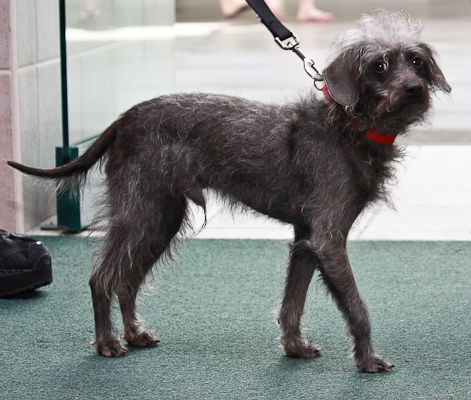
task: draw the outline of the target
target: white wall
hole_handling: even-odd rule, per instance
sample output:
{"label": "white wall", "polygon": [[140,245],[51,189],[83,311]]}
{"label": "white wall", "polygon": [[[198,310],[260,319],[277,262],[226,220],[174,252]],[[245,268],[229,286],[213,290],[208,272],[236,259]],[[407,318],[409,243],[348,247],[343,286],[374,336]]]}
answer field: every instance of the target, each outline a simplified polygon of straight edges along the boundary
{"label": "white wall", "polygon": [[[55,166],[55,146],[61,146],[61,102],[59,48],[59,19],[58,0],[0,0],[0,156],[6,159],[14,159],[27,164],[46,168]],[[76,40],[70,43],[69,72],[69,110],[72,135],[71,141],[97,134],[130,105],[158,94],[169,91],[173,86],[173,53],[172,38],[163,39],[94,41]],[[67,0],[68,21],[70,26],[92,34],[124,26],[160,25],[170,27],[174,21],[174,0]],[[51,188],[38,181],[14,172],[1,163],[0,168],[0,228],[20,232],[30,229],[55,213],[55,196]],[[101,11],[95,16],[88,16],[83,13],[86,3],[93,4]],[[140,29],[133,29],[139,36]]]}

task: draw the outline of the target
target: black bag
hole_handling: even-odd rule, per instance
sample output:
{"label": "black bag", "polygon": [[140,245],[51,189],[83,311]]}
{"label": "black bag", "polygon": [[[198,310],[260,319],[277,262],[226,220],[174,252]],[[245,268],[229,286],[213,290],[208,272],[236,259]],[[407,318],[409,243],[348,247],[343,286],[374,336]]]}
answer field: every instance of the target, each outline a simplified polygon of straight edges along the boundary
{"label": "black bag", "polygon": [[14,234],[0,229],[0,297],[11,295],[34,289],[52,283],[52,278],[51,258],[48,250],[41,242],[29,237]]}

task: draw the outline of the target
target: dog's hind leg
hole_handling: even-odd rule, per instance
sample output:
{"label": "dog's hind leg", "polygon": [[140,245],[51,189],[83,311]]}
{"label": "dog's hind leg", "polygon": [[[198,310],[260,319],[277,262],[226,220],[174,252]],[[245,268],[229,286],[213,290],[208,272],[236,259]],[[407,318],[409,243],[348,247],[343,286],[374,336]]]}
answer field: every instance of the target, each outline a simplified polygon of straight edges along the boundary
{"label": "dog's hind leg", "polygon": [[158,345],[160,341],[149,331],[144,328],[141,320],[136,312],[136,297],[140,286],[144,280],[147,273],[155,263],[169,247],[173,238],[178,232],[186,215],[187,207],[187,203],[185,197],[181,196],[167,196],[158,207],[161,209],[160,215],[160,219],[154,222],[155,225],[147,232],[143,240],[139,245],[137,250],[148,255],[147,258],[141,260],[141,266],[137,275],[134,270],[130,270],[128,274],[123,275],[121,279],[122,283],[117,290],[118,297],[122,314],[124,327],[124,332],[123,337],[130,346],[143,347],[153,347]]}
{"label": "dog's hind leg", "polygon": [[98,269],[92,276],[89,283],[91,289],[93,304],[95,324],[95,338],[94,345],[98,353],[104,356],[113,357],[124,355],[127,351],[125,347],[121,345],[119,339],[113,331],[112,323],[110,314],[111,314],[112,291],[109,284],[102,281]]}
{"label": "dog's hind leg", "polygon": [[113,328],[110,315],[111,301],[113,293],[118,295],[124,323],[124,337],[130,345],[139,346],[154,346],[158,344],[158,340],[149,332],[144,329],[136,313],[135,301],[139,288],[143,282],[147,273],[162,254],[169,246],[172,239],[179,230],[186,214],[186,200],[183,195],[175,196],[161,195],[156,198],[142,198],[142,192],[141,196],[135,204],[123,202],[126,207],[111,214],[109,230],[105,238],[105,244],[102,255],[102,262],[93,274],[90,281],[94,306],[96,337],[95,346],[98,352],[105,356],[122,356],[127,350],[120,342]]}
{"label": "dog's hind leg", "polygon": [[303,312],[306,296],[316,265],[316,260],[312,252],[309,248],[309,232],[306,228],[295,227],[295,241],[291,251],[291,257],[288,269],[283,300],[279,315],[279,321],[282,331],[282,341],[285,353],[291,357],[312,358],[320,355],[320,348],[312,341],[304,337],[301,330],[300,322]]}

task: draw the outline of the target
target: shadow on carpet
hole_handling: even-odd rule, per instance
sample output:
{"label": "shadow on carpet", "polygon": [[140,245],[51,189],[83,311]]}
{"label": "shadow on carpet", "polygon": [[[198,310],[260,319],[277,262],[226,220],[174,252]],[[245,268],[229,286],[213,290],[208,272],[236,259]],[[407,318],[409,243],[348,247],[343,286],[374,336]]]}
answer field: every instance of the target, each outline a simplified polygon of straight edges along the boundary
{"label": "shadow on carpet", "polygon": [[155,274],[154,288],[140,298],[140,312],[149,328],[157,332],[162,342],[159,348],[132,350],[124,358],[108,359],[98,356],[89,344],[93,336],[93,320],[90,295],[87,285],[93,248],[91,239],[68,237],[42,237],[53,255],[54,281],[52,285],[25,295],[0,300],[1,335],[3,342],[0,351],[0,398],[4,400],[37,399],[214,399],[471,399],[470,377],[470,278],[471,242],[352,242],[349,246],[352,263],[360,289],[369,307],[373,326],[373,340],[379,352],[394,362],[396,367],[393,373],[371,375],[358,372],[348,357],[350,344],[345,335],[341,317],[320,283],[316,282],[311,287],[303,321],[311,337],[317,340],[324,350],[323,356],[312,360],[289,359],[282,354],[273,312],[281,298],[288,248],[284,241],[258,240],[190,240],[181,250],[173,266]]}

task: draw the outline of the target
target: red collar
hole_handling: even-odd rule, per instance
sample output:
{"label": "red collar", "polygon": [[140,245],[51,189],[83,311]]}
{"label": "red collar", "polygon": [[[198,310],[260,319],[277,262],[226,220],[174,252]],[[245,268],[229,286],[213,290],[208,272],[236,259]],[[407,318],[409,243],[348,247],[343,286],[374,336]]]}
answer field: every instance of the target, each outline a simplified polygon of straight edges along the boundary
{"label": "red collar", "polygon": [[387,145],[393,145],[397,136],[398,135],[392,134],[385,134],[379,132],[379,131],[370,128],[366,130],[366,137],[380,144]]}
{"label": "red collar", "polygon": [[322,87],[322,91],[327,99],[327,100],[332,101],[333,101],[333,100],[332,96],[331,96],[327,86],[328,85],[324,83],[324,86]]}
{"label": "red collar", "polygon": [[[368,128],[365,133],[367,138],[377,143],[384,145],[388,145],[390,146],[394,144],[397,135],[393,134],[386,134],[382,133],[375,129]],[[334,101],[330,93],[326,84],[323,85],[322,90],[326,98],[331,101]]]}

